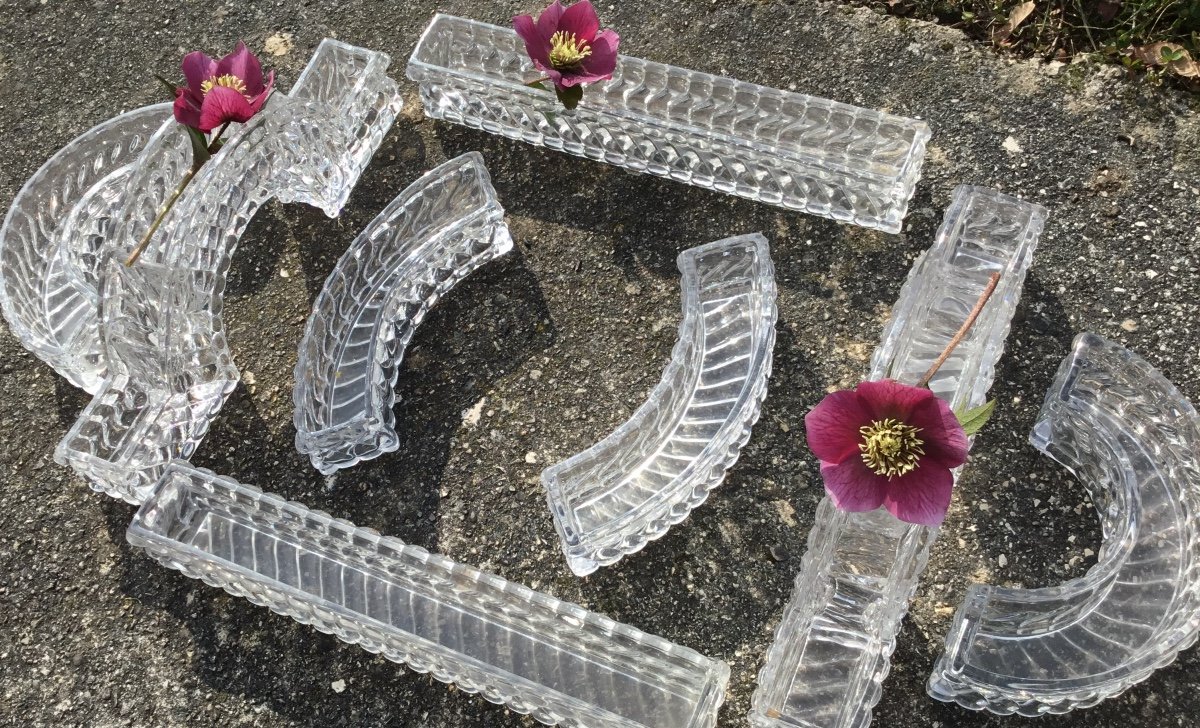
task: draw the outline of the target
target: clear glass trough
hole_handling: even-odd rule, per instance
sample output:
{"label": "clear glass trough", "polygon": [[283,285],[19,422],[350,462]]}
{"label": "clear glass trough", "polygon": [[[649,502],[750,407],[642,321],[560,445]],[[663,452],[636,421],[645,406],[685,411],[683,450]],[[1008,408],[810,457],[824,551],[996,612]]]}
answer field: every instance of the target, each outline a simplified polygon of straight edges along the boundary
{"label": "clear glass trough", "polygon": [[924,122],[621,55],[612,80],[590,85],[577,109],[566,111],[552,92],[524,85],[540,77],[513,30],[438,13],[433,19],[408,62],[408,77],[419,84],[425,111],[429,116],[630,169],[887,232],[898,232],[917,181],[930,131]]}
{"label": "clear glass trough", "polygon": [[654,391],[630,419],[596,445],[543,471],[541,477],[569,567],[581,577],[643,548],[648,541],[659,538],[706,500],[736,461],[760,414],[771,369],[777,313],[774,271],[766,238],[754,234],[726,239],[686,250],[677,257],[681,276],[683,318],[671,361]]}
{"label": "clear glass trough", "polygon": [[1030,438],[1033,446],[1073,472],[1089,490],[1101,520],[1103,539],[1096,564],[1085,576],[1059,585],[1032,590],[980,585],[971,588],[958,611],[928,685],[930,696],[972,709],[1033,716],[1091,706],[1142,681],[1196,641],[1200,623],[1200,417],[1178,389],[1148,363],[1122,347],[1093,334],[1083,334],[1058,372]]}
{"label": "clear glass trough", "polygon": [[163,564],[400,663],[547,723],[582,728],[713,728],[730,673],[726,664],[581,608],[388,537],[177,461],[168,467],[128,528],[128,539]]}
{"label": "clear glass trough", "polygon": [[400,194],[355,240],[332,271],[316,301],[299,348],[294,394],[297,450],[309,455],[315,468],[327,474],[399,448],[394,416],[395,384],[405,349],[420,322],[439,298],[478,267],[512,249],[512,241],[482,157],[473,151],[436,167]]}
{"label": "clear glass trough", "polygon": [[[900,522],[883,509],[865,513],[840,512],[826,496],[819,505],[795,587],[767,655],[752,701],[750,723],[757,728],[861,728],[869,724],[889,669],[898,631],[938,530]],[[986,399],[1046,214],[1045,209],[984,188],[958,187],[933,246],[916,262],[905,284],[872,361],[869,379],[891,378],[909,383],[918,381],[962,325],[994,272],[1002,274],[997,290],[973,328],[929,384],[933,392],[956,408],[980,406]]]}
{"label": "clear glass trough", "polygon": [[[55,458],[85,477],[94,489],[139,503],[167,462],[191,455],[240,377],[225,339],[222,312],[226,273],[239,238],[257,210],[271,198],[308,203],[336,217],[401,107],[396,85],[386,74],[388,56],[326,39],[288,95],[275,93],[262,112],[234,133],[213,160],[204,165],[151,238],[144,255],[128,268],[123,263],[191,166],[189,139],[164,106],[133,113],[90,131],[49,162],[20,193],[0,238],[0,262],[6,313],[26,344],[70,379],[91,391],[95,396],[56,449]],[[118,135],[133,131],[128,147],[139,152],[128,154]],[[27,274],[41,277],[17,287],[14,281]],[[29,215],[40,215],[41,226],[27,225]],[[81,194],[72,185],[91,187]]]}

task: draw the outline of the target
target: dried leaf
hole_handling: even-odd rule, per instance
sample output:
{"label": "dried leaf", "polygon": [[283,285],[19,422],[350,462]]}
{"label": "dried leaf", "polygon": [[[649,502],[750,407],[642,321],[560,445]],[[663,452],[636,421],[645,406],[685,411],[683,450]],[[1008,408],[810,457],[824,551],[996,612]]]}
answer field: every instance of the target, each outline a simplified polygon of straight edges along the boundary
{"label": "dried leaf", "polygon": [[1112,21],[1121,9],[1122,4],[1121,0],[1098,0],[1096,7],[1096,12],[1099,17],[1106,22]]}
{"label": "dried leaf", "polygon": [[1131,48],[1132,57],[1141,61],[1148,66],[1163,66],[1173,73],[1186,78],[1200,78],[1200,64],[1193,60],[1187,50],[1181,45],[1167,42],[1158,42],[1144,46]]}
{"label": "dried leaf", "polygon": [[282,56],[288,54],[294,46],[294,36],[290,33],[277,33],[272,35],[265,40],[264,47],[265,51],[274,56]]}
{"label": "dried leaf", "polygon": [[1001,45],[1005,44],[1008,39],[1015,31],[1029,16],[1034,10],[1037,5],[1031,0],[1021,3],[1013,8],[1010,13],[1007,21],[993,32],[992,37],[993,42]]}

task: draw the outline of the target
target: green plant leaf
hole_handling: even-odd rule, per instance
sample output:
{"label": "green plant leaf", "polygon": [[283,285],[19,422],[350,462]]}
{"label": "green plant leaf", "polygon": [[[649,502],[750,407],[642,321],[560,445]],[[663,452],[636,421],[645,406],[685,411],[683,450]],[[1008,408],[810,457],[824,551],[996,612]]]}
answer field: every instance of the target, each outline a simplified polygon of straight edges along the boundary
{"label": "green plant leaf", "polygon": [[566,109],[571,110],[575,109],[578,105],[582,98],[583,93],[583,89],[581,85],[577,85],[561,89],[556,88],[556,93],[560,102],[563,104]]}
{"label": "green plant leaf", "polygon": [[1174,49],[1164,46],[1160,50],[1161,56],[1164,61],[1171,62],[1182,60],[1184,56],[1184,51],[1181,49]]}
{"label": "green plant leaf", "polygon": [[208,142],[204,133],[193,127],[186,127],[191,143],[193,155],[192,169],[197,169],[205,163],[211,156],[208,149]]}
{"label": "green plant leaf", "polygon": [[154,78],[158,80],[168,91],[171,98],[174,99],[175,95],[176,86],[159,74],[152,74]]}
{"label": "green plant leaf", "polygon": [[548,90],[542,81],[535,81],[527,84],[525,84],[529,87],[544,91],[548,91]]}
{"label": "green plant leaf", "polygon": [[955,412],[955,415],[967,436],[972,436],[976,434],[983,428],[993,415],[996,407],[996,400],[990,400],[981,406],[964,411]]}

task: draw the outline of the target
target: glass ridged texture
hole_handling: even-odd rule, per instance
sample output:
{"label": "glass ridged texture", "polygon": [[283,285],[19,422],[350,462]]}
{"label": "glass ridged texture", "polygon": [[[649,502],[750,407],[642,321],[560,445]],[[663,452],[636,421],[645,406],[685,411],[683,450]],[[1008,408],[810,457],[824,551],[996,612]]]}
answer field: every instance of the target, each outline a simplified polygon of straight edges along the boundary
{"label": "glass ridged texture", "polygon": [[238,240],[258,208],[271,198],[314,205],[335,217],[401,106],[394,81],[386,76],[388,56],[325,40],[289,96],[278,94],[200,170],[133,267],[123,266],[124,257],[145,234],[161,203],[191,166],[187,137],[180,125],[169,122],[157,132],[130,171],[118,216],[112,224],[101,271],[99,332],[109,370],[102,386],[55,451],[56,460],[75,469],[97,490],[138,503],[170,460],[190,456],[239,378],[225,338],[222,316],[225,277]]}
{"label": "glass ridged texture", "polygon": [[979,585],[972,587],[958,612],[928,686],[931,696],[969,708],[1033,716],[1091,706],[1138,683],[1195,642],[1200,625],[1200,424],[1196,411],[1172,383],[1140,357],[1093,334],[1083,334],[1060,369],[1031,436],[1032,445],[1074,473],[1089,490],[1101,519],[1103,538],[1096,565],[1082,578],[1042,589],[1016,589]]}
{"label": "glass ridged texture", "polygon": [[[819,505],[795,587],[770,648],[753,697],[750,722],[758,728],[861,728],[869,724],[889,668],[898,630],[938,529],[902,523],[883,509],[864,513],[840,512],[826,496]],[[963,186],[957,188],[934,245],[914,264],[873,358],[869,379],[891,378],[908,383],[918,382],[966,319],[994,272],[1003,274],[997,289],[970,332],[933,379],[929,388],[955,408],[981,405],[986,399],[1046,214],[1045,209],[990,190]]]}
{"label": "glass ridged texture", "polygon": [[171,464],[128,528],[128,540],[165,565],[393,660],[550,724],[594,728],[712,728],[730,672],[725,664],[586,610],[341,520],[179,462]]}
{"label": "glass ridged texture", "polygon": [[20,343],[76,386],[95,394],[107,373],[98,329],[98,268],[100,256],[115,218],[119,216],[123,196],[133,167],[153,135],[171,120],[171,104],[160,104],[137,109],[99,124],[62,148],[27,181],[15,198],[0,231],[0,309]]}
{"label": "glass ridged texture", "polygon": [[681,275],[683,319],[671,360],[656,388],[633,416],[602,441],[567,460],[544,470],[541,477],[569,567],[581,577],[643,548],[702,504],[736,461],[759,416],[771,368],[777,312],[774,273],[767,240],[757,233],[718,241],[681,252],[677,260]]}
{"label": "glass ridged texture", "polygon": [[296,448],[309,456],[315,468],[327,474],[399,448],[394,419],[394,386],[406,346],[429,309],[448,291],[477,268],[512,249],[512,241],[481,156],[473,151],[433,169],[398,196],[354,241],[333,270],[315,304],[300,345],[294,388]]}
{"label": "glass ridged texture", "polygon": [[898,232],[917,181],[930,131],[923,122],[621,55],[612,79],[589,85],[577,110],[566,111],[551,91],[531,88],[524,84],[543,76],[534,69],[519,38],[513,30],[440,14],[433,18],[408,63],[407,76],[419,84],[426,115],[534,144],[735,195],[888,232]]}

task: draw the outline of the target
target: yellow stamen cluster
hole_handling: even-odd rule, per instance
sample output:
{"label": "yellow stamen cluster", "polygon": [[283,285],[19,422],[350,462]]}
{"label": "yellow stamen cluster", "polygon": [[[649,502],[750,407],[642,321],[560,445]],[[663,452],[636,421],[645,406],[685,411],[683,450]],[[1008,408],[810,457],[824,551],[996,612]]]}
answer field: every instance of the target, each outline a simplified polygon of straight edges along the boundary
{"label": "yellow stamen cluster", "polygon": [[247,88],[243,80],[238,77],[231,74],[225,74],[218,77],[215,76],[205,80],[201,84],[201,90],[206,96],[214,87],[221,86],[231,88],[245,96],[247,95]]}
{"label": "yellow stamen cluster", "polygon": [[551,47],[549,58],[553,68],[560,71],[576,69],[587,56],[591,55],[592,50],[586,41],[579,40],[574,33],[569,34],[564,31],[557,31],[551,37]]}
{"label": "yellow stamen cluster", "polygon": [[873,422],[859,429],[864,441],[859,446],[863,461],[875,474],[886,476],[890,479],[908,474],[919,466],[920,457],[924,455],[923,447],[924,442],[916,436],[922,429],[904,424],[894,419],[890,418]]}

